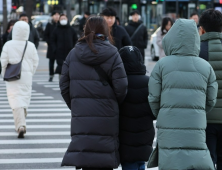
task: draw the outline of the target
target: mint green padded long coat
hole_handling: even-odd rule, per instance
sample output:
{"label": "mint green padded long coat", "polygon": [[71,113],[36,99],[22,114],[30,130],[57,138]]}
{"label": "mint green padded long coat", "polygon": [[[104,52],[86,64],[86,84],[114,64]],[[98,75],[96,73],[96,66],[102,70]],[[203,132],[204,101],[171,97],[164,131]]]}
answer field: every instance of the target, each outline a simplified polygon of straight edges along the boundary
{"label": "mint green padded long coat", "polygon": [[214,168],[209,151],[205,142],[206,116],[206,112],[208,112],[215,106],[218,88],[215,74],[210,64],[204,60],[198,57],[200,48],[200,37],[199,37],[195,22],[191,20],[179,19],[176,22],[163,40],[163,47],[166,54],[166,57],[158,61],[152,72],[149,83],[149,102],[154,115],[157,117],[157,126],[158,130],[157,134],[158,150],[158,157],[153,157],[157,154],[152,154],[147,167],[152,167],[154,162],[158,160],[158,165],[160,170],[186,170],[190,169],[203,170],[214,170]]}

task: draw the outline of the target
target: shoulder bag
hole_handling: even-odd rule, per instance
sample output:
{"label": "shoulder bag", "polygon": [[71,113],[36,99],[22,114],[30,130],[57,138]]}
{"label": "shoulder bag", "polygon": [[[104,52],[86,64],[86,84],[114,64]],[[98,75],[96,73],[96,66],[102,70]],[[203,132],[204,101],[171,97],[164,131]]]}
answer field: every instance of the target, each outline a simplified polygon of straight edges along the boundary
{"label": "shoulder bag", "polygon": [[7,82],[19,80],[21,76],[22,61],[23,61],[24,56],[27,46],[28,41],[26,41],[26,43],[23,53],[22,58],[20,62],[16,64],[10,64],[10,63],[7,65],[4,77],[4,81],[9,81]]}

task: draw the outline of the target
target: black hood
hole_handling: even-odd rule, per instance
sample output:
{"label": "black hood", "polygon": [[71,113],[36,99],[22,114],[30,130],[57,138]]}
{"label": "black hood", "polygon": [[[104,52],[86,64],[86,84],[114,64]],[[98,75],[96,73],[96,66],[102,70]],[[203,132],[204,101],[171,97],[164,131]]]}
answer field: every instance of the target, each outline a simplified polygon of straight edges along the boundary
{"label": "black hood", "polygon": [[83,64],[92,65],[99,65],[103,63],[107,60],[112,57],[118,53],[117,48],[112,45],[111,45],[109,41],[104,41],[97,39],[98,40],[94,40],[93,43],[94,47],[98,52],[97,54],[93,53],[86,42],[87,41],[78,42],[75,47],[76,48],[78,49],[76,54],[79,59]]}
{"label": "black hood", "polygon": [[121,57],[124,64],[125,70],[128,76],[129,75],[145,75],[146,73],[146,67],[143,63],[143,58],[138,48],[134,46],[127,46],[122,48],[121,48],[119,52]]}

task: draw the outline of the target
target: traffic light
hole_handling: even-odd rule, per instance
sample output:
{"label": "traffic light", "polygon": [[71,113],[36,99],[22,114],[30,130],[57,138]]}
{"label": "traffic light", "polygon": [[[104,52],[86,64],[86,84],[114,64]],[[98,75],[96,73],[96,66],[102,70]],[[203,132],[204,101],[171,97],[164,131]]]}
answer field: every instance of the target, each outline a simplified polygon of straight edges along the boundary
{"label": "traffic light", "polygon": [[219,0],[219,3],[222,4],[222,0]]}
{"label": "traffic light", "polygon": [[17,8],[18,7],[14,5],[13,4],[12,9],[16,10]]}
{"label": "traffic light", "polygon": [[138,8],[137,4],[132,4],[131,7],[134,11],[135,10]]}

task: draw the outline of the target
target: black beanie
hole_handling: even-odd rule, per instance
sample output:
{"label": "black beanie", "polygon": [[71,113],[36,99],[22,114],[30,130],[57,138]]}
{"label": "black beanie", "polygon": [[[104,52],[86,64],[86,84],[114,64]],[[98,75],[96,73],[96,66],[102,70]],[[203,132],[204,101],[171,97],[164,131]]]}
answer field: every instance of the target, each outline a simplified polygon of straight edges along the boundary
{"label": "black beanie", "polygon": [[122,59],[127,75],[145,75],[146,73],[146,66],[144,64],[142,55],[140,51],[137,47],[133,46],[126,46],[122,48],[121,48],[119,52],[120,55]]}

